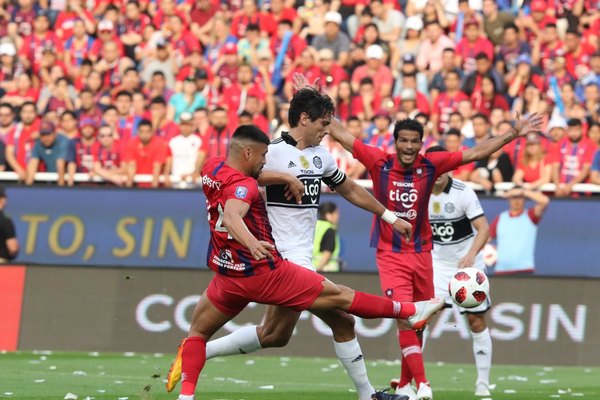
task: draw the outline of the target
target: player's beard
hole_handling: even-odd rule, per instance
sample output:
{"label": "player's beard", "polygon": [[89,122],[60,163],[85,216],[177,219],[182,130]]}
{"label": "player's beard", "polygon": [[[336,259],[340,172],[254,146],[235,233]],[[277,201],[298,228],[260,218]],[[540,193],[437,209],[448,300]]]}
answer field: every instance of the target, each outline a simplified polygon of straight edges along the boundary
{"label": "player's beard", "polygon": [[252,171],[252,177],[257,180],[262,172],[264,166],[262,164],[256,171]]}

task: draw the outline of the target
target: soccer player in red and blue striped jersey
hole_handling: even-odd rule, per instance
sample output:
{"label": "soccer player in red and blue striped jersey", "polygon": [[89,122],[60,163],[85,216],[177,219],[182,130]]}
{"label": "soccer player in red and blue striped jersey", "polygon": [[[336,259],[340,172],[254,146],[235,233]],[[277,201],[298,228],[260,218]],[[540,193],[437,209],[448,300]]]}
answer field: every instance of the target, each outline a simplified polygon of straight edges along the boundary
{"label": "soccer player in red and blue striped jersey", "polygon": [[[371,246],[377,249],[376,257],[382,291],[390,298],[397,301],[416,301],[432,298],[434,294],[432,260],[432,233],[428,216],[428,205],[434,183],[439,176],[460,166],[486,157],[511,141],[530,132],[540,132],[542,117],[534,114],[527,119],[517,121],[514,128],[510,132],[490,139],[462,152],[437,152],[424,155],[419,154],[423,138],[423,127],[418,121],[410,119],[399,121],[395,124],[394,135],[396,154],[389,154],[378,148],[364,144],[345,130],[339,121],[334,121],[330,126],[330,134],[336,140],[367,168],[372,179],[374,196],[393,214],[410,222],[413,227],[413,236],[406,242],[383,222],[390,216],[384,214],[374,218],[371,234]],[[414,378],[418,390],[416,394],[417,399],[430,399],[432,395],[425,373],[421,351],[422,339],[402,321],[398,319],[399,339],[402,356],[402,370],[397,394],[415,394],[410,385]]]}

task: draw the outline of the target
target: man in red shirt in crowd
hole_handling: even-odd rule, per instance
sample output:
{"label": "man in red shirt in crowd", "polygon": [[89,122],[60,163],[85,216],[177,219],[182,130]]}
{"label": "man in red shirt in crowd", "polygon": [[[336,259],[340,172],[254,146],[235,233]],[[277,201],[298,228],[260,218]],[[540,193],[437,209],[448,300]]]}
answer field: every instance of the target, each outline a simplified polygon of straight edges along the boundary
{"label": "man in red shirt in crowd", "polygon": [[210,120],[211,124],[203,138],[203,150],[206,151],[207,159],[214,157],[227,157],[230,140],[233,133],[228,123],[228,117],[227,110],[222,107],[217,107],[210,113]]}
{"label": "man in red shirt in crowd", "polygon": [[460,76],[458,72],[453,70],[447,72],[444,81],[446,90],[438,95],[432,102],[432,111],[431,120],[434,130],[437,129],[438,132],[444,132],[447,128],[449,116],[452,112],[457,111],[459,103],[464,100],[470,101],[468,96],[459,90],[460,84]]}
{"label": "man in red shirt in crowd", "polygon": [[265,107],[265,103],[266,93],[257,85],[253,82],[253,70],[250,64],[243,63],[238,67],[236,82],[223,90],[220,104],[228,108],[229,125],[233,125],[237,124],[237,117],[246,107],[246,101],[249,96],[257,98],[259,102],[258,112],[262,112]]}
{"label": "man in red shirt in crowd", "polygon": [[575,184],[587,182],[590,174],[592,161],[597,147],[595,143],[583,135],[582,124],[581,120],[577,119],[570,119],[567,123],[567,135],[559,142],[555,145],[552,157],[552,180],[557,186],[555,193],[556,197],[565,197],[570,195]]}
{"label": "man in red shirt in crowd", "polygon": [[[519,136],[541,130],[542,116],[534,115],[527,119],[519,120],[511,132],[487,140],[470,149],[460,152],[436,152],[423,155],[419,154],[424,134],[423,126],[417,120],[403,120],[396,123],[394,131],[396,154],[389,154],[382,150],[365,144],[347,132],[339,121],[333,121],[329,134],[365,166],[373,181],[373,192],[378,200],[397,217],[406,218],[413,226],[413,235],[409,241],[405,241],[384,222],[385,218],[374,217],[370,246],[377,249],[377,262],[382,290],[388,297],[397,301],[412,301],[431,298],[434,294],[432,259],[432,233],[428,215],[428,203],[435,181],[441,174],[451,171],[461,165],[485,158]],[[420,399],[432,399],[432,391],[426,378],[421,349],[421,341],[415,332],[408,327],[404,321],[398,320],[399,341],[402,352],[402,371],[397,393],[416,395],[410,384],[414,377],[418,391],[416,397]]]}
{"label": "man in red shirt in crowd", "polygon": [[181,63],[194,51],[200,49],[200,44],[198,40],[187,28],[181,16],[176,14],[169,17],[168,21],[167,30],[171,35],[166,38],[169,42],[173,51],[172,54],[179,63]]}
{"label": "man in red shirt in crowd", "polygon": [[481,35],[479,23],[475,18],[465,22],[465,35],[458,43],[456,47],[455,64],[461,66],[465,73],[466,74],[476,71],[476,55],[480,53],[484,53],[490,61],[494,59],[494,46],[489,40]]}
{"label": "man in red shirt in crowd", "polygon": [[360,81],[366,77],[371,77],[377,93],[382,97],[387,97],[391,95],[394,80],[390,69],[385,65],[384,61],[385,53],[381,46],[373,44],[366,49],[365,55],[367,60],[365,64],[355,69],[352,75],[351,81],[354,90],[357,91]]}
{"label": "man in red shirt in crowd", "polygon": [[16,124],[14,128],[8,135],[6,145],[6,161],[12,170],[18,174],[20,180],[26,180],[26,170],[36,138],[39,136],[40,121],[37,116],[36,105],[29,101],[22,104],[20,111],[20,122]]}
{"label": "man in red shirt in crowd", "polygon": [[284,37],[288,34],[291,35],[290,41],[285,51],[285,58],[283,64],[283,66],[291,65],[302,53],[307,46],[306,41],[296,34],[293,30],[293,24],[291,20],[285,19],[278,22],[276,34],[271,37],[270,46],[272,54],[280,54],[283,50],[282,46]]}
{"label": "man in red shirt in crowd", "polygon": [[152,124],[149,120],[143,119],[138,123],[138,135],[127,143],[124,154],[124,161],[126,165],[127,180],[126,187],[132,187],[134,183],[134,178],[136,174],[141,174],[152,175],[152,180],[150,184],[146,183],[141,183],[137,185],[140,187],[151,187],[155,188],[159,186],[159,180],[167,155],[167,146],[164,140],[156,136],[153,131]]}
{"label": "man in red shirt in crowd", "polygon": [[318,53],[320,72],[320,81],[323,86],[328,89],[328,91],[334,98],[338,86],[341,81],[348,80],[348,75],[344,68],[342,68],[336,60],[333,51],[327,48],[323,48]]}
{"label": "man in red shirt in crowd", "polygon": [[117,125],[117,140],[124,142],[126,142],[135,135],[135,119],[132,113],[132,96],[130,92],[122,91],[116,94],[115,107],[118,114]]}
{"label": "man in red shirt in crowd", "polygon": [[6,144],[9,135],[12,131],[16,125],[15,120],[15,116],[13,108],[11,104],[7,103],[0,103],[0,140]]}
{"label": "man in red shirt in crowd", "polygon": [[242,0],[242,7],[233,17],[231,23],[231,33],[239,39],[243,38],[245,35],[247,26],[251,24],[258,25],[263,34],[269,32],[268,20],[269,19],[258,10],[255,0]]}
{"label": "man in red shirt in crowd", "polygon": [[27,36],[24,40],[20,48],[19,55],[20,60],[26,68],[33,68],[34,71],[38,71],[39,69],[42,58],[42,49],[47,46],[51,46],[55,49],[57,54],[62,54],[62,43],[53,31],[50,30],[50,21],[47,10],[40,10],[37,14],[33,24],[34,29],[31,35]]}
{"label": "man in red shirt in crowd", "polygon": [[167,142],[172,138],[176,136],[180,133],[179,126],[174,121],[167,119],[167,109],[165,99],[159,96],[152,99],[150,103],[150,120],[151,120],[155,135]]}
{"label": "man in red shirt in crowd", "polygon": [[105,50],[104,47],[106,42],[114,42],[117,49],[117,57],[119,58],[124,55],[123,45],[116,31],[112,21],[105,19],[98,23],[97,34],[97,38],[92,45],[89,55],[89,57],[92,62],[96,62],[106,56],[104,54]]}

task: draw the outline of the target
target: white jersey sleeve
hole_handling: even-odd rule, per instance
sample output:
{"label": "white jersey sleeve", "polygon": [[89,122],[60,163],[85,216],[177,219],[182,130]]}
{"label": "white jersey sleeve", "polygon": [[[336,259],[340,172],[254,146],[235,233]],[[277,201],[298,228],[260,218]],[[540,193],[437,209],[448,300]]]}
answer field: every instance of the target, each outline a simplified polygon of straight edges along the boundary
{"label": "white jersey sleeve", "polygon": [[472,188],[466,185],[462,193],[463,199],[462,204],[465,209],[465,214],[471,222],[479,217],[484,216],[484,212],[480,202],[476,194]]}

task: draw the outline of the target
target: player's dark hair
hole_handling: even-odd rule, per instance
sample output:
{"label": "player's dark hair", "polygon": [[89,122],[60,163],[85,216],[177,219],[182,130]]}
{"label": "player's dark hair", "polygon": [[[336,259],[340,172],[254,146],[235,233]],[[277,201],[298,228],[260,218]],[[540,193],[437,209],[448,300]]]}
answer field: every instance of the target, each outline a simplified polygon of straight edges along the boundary
{"label": "player's dark hair", "polygon": [[424,132],[422,124],[415,119],[404,119],[396,122],[393,133],[394,138],[395,142],[398,138],[399,131],[403,130],[412,131],[418,132],[421,140],[423,139]]}
{"label": "player's dark hair", "polygon": [[232,136],[232,140],[237,141],[249,141],[255,143],[260,143],[264,144],[268,146],[270,144],[270,140],[268,136],[260,129],[254,125],[241,125],[235,130]]}
{"label": "player's dark hair", "polygon": [[125,90],[121,90],[116,94],[115,98],[118,98],[122,96],[127,96],[130,100],[132,99],[132,95],[129,91]]}
{"label": "player's dark hair", "polygon": [[428,153],[439,152],[443,152],[447,151],[445,147],[441,145],[434,145],[436,146],[432,146],[425,151],[426,155]]}
{"label": "player's dark hair", "polygon": [[458,129],[454,128],[450,128],[444,135],[445,136],[458,136],[459,138],[461,137],[461,133]]}
{"label": "player's dark hair", "polygon": [[322,93],[311,87],[305,87],[295,93],[290,103],[290,108],[288,112],[288,116],[289,124],[291,128],[298,126],[300,119],[302,113],[306,113],[311,121],[313,122],[320,118],[333,114],[335,110],[335,107],[330,97],[326,94]]}
{"label": "player's dark hair", "polygon": [[142,126],[147,126],[151,128],[152,128],[152,124],[150,120],[147,119],[143,119],[139,121],[138,125],[138,129]]}
{"label": "player's dark hair", "polygon": [[152,97],[150,104],[151,105],[156,104],[165,105],[166,107],[166,102],[164,97],[162,96],[157,96],[153,98]]}
{"label": "player's dark hair", "polygon": [[26,106],[32,106],[35,110],[36,106],[35,103],[31,101],[26,101],[24,102],[23,102],[20,108],[19,112],[23,110]]}
{"label": "player's dark hair", "polygon": [[581,119],[576,118],[572,118],[568,120],[567,125],[569,127],[582,126],[582,122]]}
{"label": "player's dark hair", "polygon": [[318,219],[321,220],[326,220],[326,215],[330,214],[334,212],[338,209],[338,206],[333,202],[323,202],[319,205],[318,210]]}

